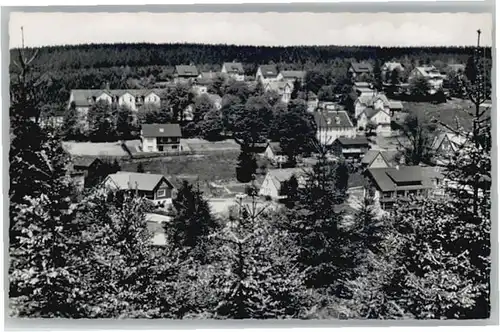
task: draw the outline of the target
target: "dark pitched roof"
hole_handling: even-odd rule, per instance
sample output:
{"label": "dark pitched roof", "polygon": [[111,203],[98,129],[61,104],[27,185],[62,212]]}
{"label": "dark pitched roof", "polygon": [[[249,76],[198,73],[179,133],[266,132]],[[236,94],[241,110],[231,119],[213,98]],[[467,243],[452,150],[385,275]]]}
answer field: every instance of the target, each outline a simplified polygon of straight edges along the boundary
{"label": "dark pitched roof", "polygon": [[141,133],[143,137],[182,137],[181,130],[179,124],[143,124],[141,129]]}
{"label": "dark pitched roof", "polygon": [[226,68],[227,73],[236,73],[241,75],[244,74],[244,70],[242,64],[238,62],[227,62],[222,65]]}
{"label": "dark pitched roof", "polygon": [[78,156],[74,156],[72,159],[72,162],[73,166],[82,167],[88,167],[97,161],[97,162],[101,162],[102,161],[98,158],[94,157]]}
{"label": "dark pitched roof", "polygon": [[[398,168],[372,168],[367,170],[368,174],[370,174],[376,185],[382,192],[390,191],[394,191],[400,188],[409,189],[432,188],[431,179],[439,176],[438,171],[430,171],[420,166],[402,166]],[[419,182],[418,185],[407,186],[401,185],[406,182]]]}
{"label": "dark pitched roof", "polygon": [[352,70],[357,73],[371,73],[373,70],[372,65],[368,63],[364,63],[352,62],[351,65]]}
{"label": "dark pitched roof", "polygon": [[175,71],[178,76],[189,77],[194,77],[198,76],[198,69],[193,65],[178,65],[175,67]]}
{"label": "dark pitched roof", "polygon": [[360,137],[350,138],[344,137],[340,137],[335,141],[338,141],[341,145],[345,146],[348,145],[352,146],[353,145],[363,145],[361,146],[369,145],[370,143],[366,137]]}
{"label": "dark pitched roof", "polygon": [[318,129],[322,129],[345,128],[345,127],[352,128],[353,125],[346,111],[337,111],[333,112],[315,112],[314,117]]}
{"label": "dark pitched roof", "polygon": [[262,74],[264,78],[275,77],[279,74],[278,73],[276,65],[261,65],[260,68]]}
{"label": "dark pitched roof", "polygon": [[304,79],[306,72],[304,71],[295,71],[289,70],[291,71],[281,71],[281,75],[286,79]]}

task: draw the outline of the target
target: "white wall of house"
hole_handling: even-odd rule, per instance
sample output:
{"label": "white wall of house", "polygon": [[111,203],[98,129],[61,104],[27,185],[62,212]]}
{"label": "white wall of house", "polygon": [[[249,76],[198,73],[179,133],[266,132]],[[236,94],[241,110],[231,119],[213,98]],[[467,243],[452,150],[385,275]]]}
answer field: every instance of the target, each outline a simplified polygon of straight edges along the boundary
{"label": "white wall of house", "polygon": [[200,95],[208,93],[206,92],[208,91],[206,86],[200,85],[195,85],[193,86],[193,90],[198,96]]}
{"label": "white wall of house", "polygon": [[285,84],[284,91],[282,96],[282,100],[284,103],[288,103],[291,99],[292,88],[291,87],[288,83],[286,86]]}
{"label": "white wall of house", "polygon": [[259,195],[262,196],[269,196],[272,198],[278,198],[279,196],[279,188],[277,188],[272,180],[272,176],[269,174],[267,174],[263,182],[259,191]]}
{"label": "white wall of house", "polygon": [[112,98],[109,94],[105,93],[103,93],[97,97],[96,98],[96,102],[100,101],[104,101],[110,104],[112,103]]}
{"label": "white wall of house", "polygon": [[147,137],[143,137],[142,140],[142,151],[145,152],[158,152],[156,141],[156,138]]}
{"label": "white wall of house", "polygon": [[367,107],[358,100],[356,100],[355,105],[355,117],[357,118],[363,113],[366,108]]}
{"label": "white wall of house", "polygon": [[144,104],[145,103],[150,104],[154,104],[160,107],[161,99],[157,94],[153,93],[149,93],[149,94],[145,96]]}
{"label": "white wall of house", "polygon": [[120,96],[118,101],[118,105],[127,107],[134,111],[137,110],[135,102],[135,98],[132,94],[128,93],[124,93],[124,94]]}
{"label": "white wall of house", "polygon": [[227,66],[223,65],[221,71],[221,73],[225,74],[233,79],[237,81],[243,81],[245,80],[245,76],[246,75],[233,72],[228,72],[226,67]]}
{"label": "white wall of house", "polygon": [[384,168],[389,167],[385,160],[380,153],[379,153],[375,159],[373,161],[371,165],[369,165],[369,168]]}
{"label": "white wall of house", "polygon": [[318,141],[322,144],[328,144],[326,145],[332,144],[337,138],[342,137],[352,138],[356,137],[356,130],[353,126],[352,128],[344,127],[345,128],[323,129],[319,129],[316,134],[316,137]]}

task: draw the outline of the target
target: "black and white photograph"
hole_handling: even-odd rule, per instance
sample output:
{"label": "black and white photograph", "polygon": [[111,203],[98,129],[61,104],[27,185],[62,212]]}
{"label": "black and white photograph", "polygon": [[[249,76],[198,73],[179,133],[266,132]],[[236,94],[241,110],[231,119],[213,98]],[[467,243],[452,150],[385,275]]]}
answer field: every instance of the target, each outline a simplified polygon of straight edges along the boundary
{"label": "black and white photograph", "polygon": [[137,11],[73,10],[11,11],[8,16],[8,69],[4,67],[8,88],[4,148],[9,182],[5,184],[5,236],[7,295],[5,316],[12,318],[220,320],[489,320],[492,316],[492,271],[491,206],[492,174],[492,77],[493,14],[488,12],[360,12],[148,11],[137,5]]}

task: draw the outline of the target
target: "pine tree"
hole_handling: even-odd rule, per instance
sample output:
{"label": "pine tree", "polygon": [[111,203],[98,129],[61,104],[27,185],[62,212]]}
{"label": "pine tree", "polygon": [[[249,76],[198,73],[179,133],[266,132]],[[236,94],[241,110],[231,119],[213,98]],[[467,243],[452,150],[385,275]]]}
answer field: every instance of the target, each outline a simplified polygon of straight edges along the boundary
{"label": "pine tree", "polygon": [[142,162],[140,162],[137,166],[137,173],[145,173],[145,171],[144,166]]}
{"label": "pine tree", "polygon": [[244,183],[248,183],[253,179],[257,169],[257,164],[254,154],[249,151],[242,146],[241,152],[238,157],[238,164],[236,168],[236,176],[238,181]]}
{"label": "pine tree", "polygon": [[330,287],[333,292],[341,292],[341,281],[349,272],[351,266],[347,255],[345,246],[347,235],[341,226],[342,214],[336,207],[338,202],[342,200],[343,194],[336,186],[335,163],[327,160],[326,153],[322,153],[312,170],[305,170],[305,184],[299,190],[299,200],[293,209],[287,210],[287,220],[283,225],[293,236],[300,251],[298,259],[303,268],[308,268],[307,285],[318,288],[323,287]]}
{"label": "pine tree", "polygon": [[80,238],[81,254],[80,260],[84,268],[82,277],[85,284],[82,290],[86,316],[92,318],[177,318],[177,312],[182,305],[179,301],[175,300],[174,289],[181,289],[181,284],[177,284],[178,270],[183,267],[177,251],[171,248],[157,249],[151,246],[152,235],[147,227],[145,214],[153,209],[146,199],[126,194],[122,195],[102,189],[98,189],[90,194],[80,205],[78,219],[85,227]]}
{"label": "pine tree", "polygon": [[211,213],[209,204],[203,197],[202,193],[199,188],[195,188],[185,180],[178,191],[176,196],[173,200],[174,216],[172,222],[165,226],[165,232],[170,235],[169,237],[173,244],[180,247],[188,247],[192,249],[196,247],[202,248],[208,236],[217,229],[218,224],[215,218]]}
{"label": "pine tree", "polygon": [[72,103],[70,108],[65,112],[63,122],[61,129],[61,133],[62,137],[66,140],[78,140],[82,137],[82,132],[80,131],[79,124],[78,113],[76,107],[74,103]]}
{"label": "pine tree", "polygon": [[240,212],[241,217],[232,222],[228,221],[218,237],[221,245],[218,251],[220,259],[218,266],[220,271],[215,282],[215,289],[219,290],[219,303],[215,309],[215,317],[239,319],[251,318],[255,319],[274,318],[298,318],[303,316],[305,311],[311,306],[309,294],[304,285],[304,272],[299,270],[296,264],[295,251],[286,231],[276,229],[272,226],[264,212],[266,207],[258,207],[254,196],[252,203],[245,207],[239,207],[247,211],[246,215]]}
{"label": "pine tree", "polygon": [[91,106],[88,112],[88,116],[89,128],[88,135],[91,141],[97,142],[101,142],[114,141],[116,137],[116,131],[115,122],[113,114],[111,107],[107,102],[103,101],[98,101],[97,103]]}

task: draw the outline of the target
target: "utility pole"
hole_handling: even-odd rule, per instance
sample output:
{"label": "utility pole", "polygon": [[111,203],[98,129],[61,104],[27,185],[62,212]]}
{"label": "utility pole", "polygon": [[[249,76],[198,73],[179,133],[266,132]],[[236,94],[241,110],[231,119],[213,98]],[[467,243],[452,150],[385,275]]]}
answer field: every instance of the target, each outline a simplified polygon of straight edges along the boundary
{"label": "utility pole", "polygon": [[24,31],[23,26],[21,26],[22,44],[22,49],[24,49]]}

